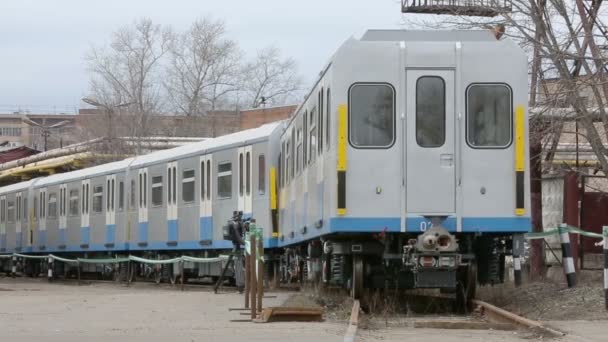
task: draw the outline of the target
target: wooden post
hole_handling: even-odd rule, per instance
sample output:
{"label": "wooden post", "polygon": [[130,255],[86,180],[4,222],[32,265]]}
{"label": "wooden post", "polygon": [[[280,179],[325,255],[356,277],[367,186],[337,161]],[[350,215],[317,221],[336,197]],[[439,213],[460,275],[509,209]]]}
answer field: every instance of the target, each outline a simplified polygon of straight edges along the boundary
{"label": "wooden post", "polygon": [[257,310],[260,314],[262,311],[262,304],[264,285],[264,263],[262,259],[263,257],[263,240],[261,236],[259,236],[259,240],[257,242],[258,250],[256,251],[262,255],[258,255],[257,270]]}
{"label": "wooden post", "polygon": [[78,281],[78,285],[80,285],[81,281],[81,277],[80,262],[77,262],[77,271]]}
{"label": "wooden post", "polygon": [[179,264],[180,264],[181,282],[181,291],[184,291],[185,282],[184,267],[184,262],[182,259]]}
{"label": "wooden post", "polygon": [[254,233],[250,233],[250,248],[251,252],[250,259],[250,269],[251,267],[250,274],[251,275],[250,282],[250,291],[251,303],[250,307],[251,311],[251,318],[252,320],[257,317],[256,313],[257,307],[257,298],[256,294],[257,292],[256,265],[257,261],[256,244],[256,237]]}
{"label": "wooden post", "polygon": [[250,294],[250,284],[249,286],[251,274],[250,273],[250,257],[245,251],[245,271],[244,284],[245,304],[244,308],[249,308],[250,300],[249,296]]}

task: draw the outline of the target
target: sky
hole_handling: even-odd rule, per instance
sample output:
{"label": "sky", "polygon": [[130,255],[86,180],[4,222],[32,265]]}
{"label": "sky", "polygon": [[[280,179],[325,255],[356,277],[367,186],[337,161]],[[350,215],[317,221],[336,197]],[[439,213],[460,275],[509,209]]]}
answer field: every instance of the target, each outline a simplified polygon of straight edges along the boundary
{"label": "sky", "polygon": [[247,55],[253,56],[257,50],[270,45],[278,47],[284,55],[295,59],[307,86],[313,81],[329,58],[342,42],[352,36],[358,37],[368,28],[401,28],[400,0],[257,0],[53,0],[1,0],[0,5],[0,113],[11,112],[19,108],[36,112],[74,112],[81,104],[80,99],[87,94],[89,74],[83,57],[91,47],[107,44],[113,32],[122,26],[131,24],[139,18],[147,17],[157,24],[170,25],[177,30],[184,30],[197,18],[208,16],[225,21],[229,37],[237,41]]}

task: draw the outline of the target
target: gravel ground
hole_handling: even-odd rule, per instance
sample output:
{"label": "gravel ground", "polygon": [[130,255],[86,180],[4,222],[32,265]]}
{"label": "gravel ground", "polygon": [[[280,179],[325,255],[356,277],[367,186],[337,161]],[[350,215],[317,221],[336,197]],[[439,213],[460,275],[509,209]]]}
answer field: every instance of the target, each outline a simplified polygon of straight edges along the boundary
{"label": "gravel ground", "polygon": [[[148,342],[165,341],[175,342],[186,341],[288,341],[292,342],[329,341],[341,341],[346,328],[344,324],[330,321],[322,322],[285,322],[258,324],[247,322],[231,322],[231,320],[246,318],[237,311],[228,312],[228,308],[243,306],[243,296],[235,293],[214,294],[208,290],[187,288],[184,292],[165,286],[158,287],[152,284],[139,284],[128,288],[120,284],[106,283],[79,286],[54,283],[50,284],[42,280],[0,278],[0,341],[38,342],[43,340],[49,342],[112,341],[144,341]],[[277,306],[282,304],[291,294],[279,291],[276,298],[265,299],[265,306]]]}
{"label": "gravel ground", "polygon": [[[569,289],[562,276],[557,279],[548,279],[542,282],[526,283],[521,288],[515,288],[512,283],[501,284],[497,286],[480,288],[478,292],[478,298],[502,307],[510,311],[527,317],[531,319],[544,321],[549,320],[557,321],[564,320],[608,320],[608,313],[604,306],[603,275],[601,271],[584,271],[578,275],[579,281],[577,286]],[[604,323],[608,325],[608,321]]]}

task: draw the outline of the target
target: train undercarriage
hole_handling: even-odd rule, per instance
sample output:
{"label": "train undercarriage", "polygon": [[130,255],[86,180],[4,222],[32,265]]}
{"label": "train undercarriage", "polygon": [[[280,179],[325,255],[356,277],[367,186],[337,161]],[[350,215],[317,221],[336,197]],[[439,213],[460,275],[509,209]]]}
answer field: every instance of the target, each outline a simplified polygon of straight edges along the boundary
{"label": "train undercarriage", "polygon": [[475,295],[477,285],[496,284],[504,282],[505,264],[505,257],[511,253],[511,235],[459,233],[455,235],[440,227],[434,227],[421,234],[396,233],[335,235],[287,249],[281,257],[281,277],[283,282],[304,281],[320,283],[349,290],[353,298],[362,298],[372,291],[380,290],[439,289],[443,292],[455,294],[457,305],[468,305]]}

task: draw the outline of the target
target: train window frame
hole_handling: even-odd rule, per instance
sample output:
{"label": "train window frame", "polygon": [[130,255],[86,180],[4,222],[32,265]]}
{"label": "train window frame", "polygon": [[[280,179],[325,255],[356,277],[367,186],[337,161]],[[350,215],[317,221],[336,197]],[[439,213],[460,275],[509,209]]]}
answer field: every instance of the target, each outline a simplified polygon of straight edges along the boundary
{"label": "train window frame", "polygon": [[[195,188],[196,180],[196,171],[193,169],[183,169],[182,172],[182,192],[181,190],[182,198],[182,202],[186,204],[194,203],[196,196],[196,186]],[[191,187],[191,190],[188,190],[192,195],[191,199],[184,198],[188,192],[186,186]]]}
{"label": "train window frame", "polygon": [[[79,210],[80,212],[79,205],[79,190],[77,189],[70,189],[69,192],[69,216],[73,217],[79,215]],[[75,202],[75,206],[73,205]],[[75,196],[74,194],[75,191]]]}
{"label": "train window frame", "polygon": [[[152,207],[159,207],[163,206],[163,175],[153,175],[151,178],[151,203]],[[167,203],[171,202],[169,197],[168,197]],[[168,196],[171,196],[169,190]]]}
{"label": "train window frame", "polygon": [[7,203],[7,212],[6,217],[7,223],[15,223],[15,210],[16,210],[15,206],[15,202],[13,201],[8,200]]}
{"label": "train window frame", "polygon": [[[513,89],[511,87],[508,83],[500,82],[473,82],[468,85],[465,91],[465,141],[470,148],[478,150],[502,150],[510,148],[513,143],[514,121]],[[509,122],[509,140],[507,144],[499,146],[488,146],[472,144],[469,139],[469,135],[470,131],[469,126],[469,106],[470,102],[469,97],[470,90],[477,86],[501,86],[506,88],[509,93],[509,110],[508,114]]]}
{"label": "train window frame", "polygon": [[48,215],[47,215],[49,219],[56,219],[57,217],[57,206],[58,200],[57,193],[53,192],[52,193],[48,193]]}
{"label": "train window frame", "polygon": [[[391,83],[385,82],[357,82],[352,84],[351,84],[348,90],[348,128],[347,126],[348,134],[348,139],[349,143],[353,148],[360,149],[388,149],[392,148],[395,144],[397,139],[396,130],[397,123],[396,122],[396,92],[395,88]],[[352,138],[353,126],[352,113],[353,108],[352,101],[352,92],[354,88],[359,86],[386,86],[391,90],[392,94],[392,139],[390,144],[384,145],[358,145],[352,142]]]}
{"label": "train window frame", "polygon": [[[446,125],[447,121],[446,100],[446,84],[445,79],[441,77],[436,75],[422,75],[416,80],[415,95],[415,134],[416,142],[419,147],[426,148],[438,148],[444,146],[446,141],[446,137],[447,129]],[[419,89],[420,81],[424,79],[437,79],[441,81],[442,87],[442,101],[443,105],[442,112],[442,123],[443,133],[441,143],[437,144],[422,144],[418,136],[420,124],[419,126],[420,119],[419,112],[419,96],[420,92]]]}
{"label": "train window frame", "polygon": [[331,124],[331,111],[330,90],[329,86],[326,90],[326,96],[325,100],[326,108],[326,137],[325,142],[326,148],[329,152],[331,145],[331,128],[330,130]]}
{"label": "train window frame", "polygon": [[124,210],[125,198],[125,190],[124,181],[122,180],[118,182],[118,209],[119,211],[123,211]]}
{"label": "train window frame", "polygon": [[258,157],[258,194],[260,195],[265,195],[266,181],[265,173],[266,171],[265,155],[261,153]]}
{"label": "train window frame", "polygon": [[[232,178],[233,174],[232,167],[232,161],[221,161],[217,163],[217,185],[218,183],[217,190],[217,195],[219,200],[231,199],[233,195],[232,192]],[[223,166],[228,166],[230,170],[219,170]],[[228,182],[220,182],[224,177],[228,178]],[[230,189],[223,189],[222,186],[228,186]]]}
{"label": "train window frame", "polygon": [[93,195],[92,212],[95,214],[99,214],[103,213],[104,204],[103,197],[103,185],[97,185],[93,186]]}
{"label": "train window frame", "polygon": [[312,165],[316,161],[317,147],[318,142],[317,135],[317,110],[314,106],[309,112],[310,116],[309,119],[310,125],[308,135],[309,133],[309,140],[308,145],[309,143],[308,149],[309,149],[307,165]]}

